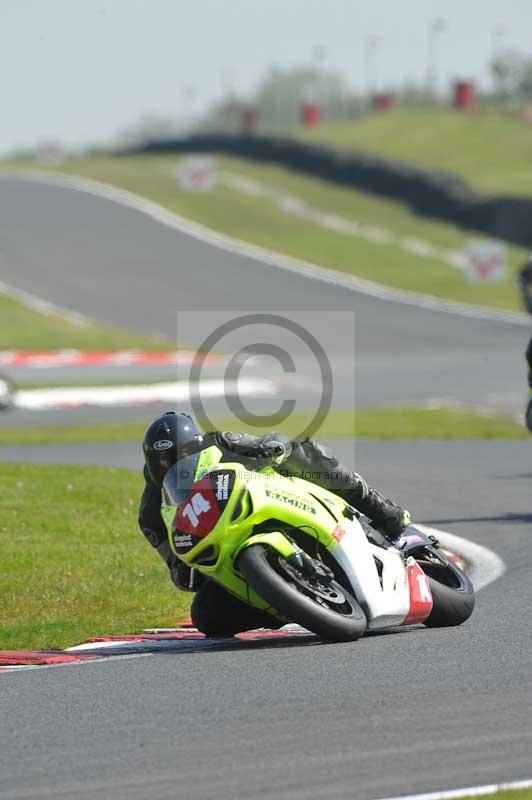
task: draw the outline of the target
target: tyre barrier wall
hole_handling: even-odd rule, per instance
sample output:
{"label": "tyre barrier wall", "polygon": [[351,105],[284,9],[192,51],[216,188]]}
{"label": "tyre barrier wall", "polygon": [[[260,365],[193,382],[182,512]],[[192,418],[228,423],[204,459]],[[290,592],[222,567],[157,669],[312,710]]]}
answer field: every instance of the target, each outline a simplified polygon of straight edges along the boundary
{"label": "tyre barrier wall", "polygon": [[532,197],[482,195],[456,175],[442,171],[425,169],[406,162],[387,159],[363,152],[343,150],[323,145],[304,143],[291,138],[271,137],[256,135],[234,135],[214,134],[192,136],[187,138],[149,142],[141,146],[120,151],[115,155],[127,155],[214,152],[282,166],[329,181],[358,189],[407,204],[415,214],[451,222],[461,227],[474,230],[524,246],[532,247]]}

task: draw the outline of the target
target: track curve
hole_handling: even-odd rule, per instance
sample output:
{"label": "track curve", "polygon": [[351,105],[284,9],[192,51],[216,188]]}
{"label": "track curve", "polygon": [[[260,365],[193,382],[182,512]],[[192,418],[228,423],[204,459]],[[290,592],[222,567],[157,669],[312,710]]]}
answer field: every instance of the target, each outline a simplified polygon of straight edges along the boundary
{"label": "track curve", "polygon": [[[356,357],[357,402],[361,405],[408,402],[434,396],[519,409],[523,402],[523,357],[528,331],[522,325],[469,318],[395,303],[282,270],[254,258],[233,253],[165,226],[139,211],[81,190],[0,174],[0,275],[6,283],[105,322],[175,338],[177,310],[315,310],[327,318],[324,346],[328,353],[335,352],[347,369]],[[356,311],[356,347],[353,355],[353,333],[334,312]],[[202,340],[203,329],[189,332],[193,345]]]}
{"label": "track curve", "polygon": [[[532,651],[523,614],[532,607],[532,562],[530,557],[529,452],[528,442],[359,442],[334,446],[351,466],[357,464],[373,482],[411,507],[418,520],[446,528],[489,547],[504,557],[508,572],[480,594],[477,610],[469,624],[456,630],[415,630],[394,635],[373,636],[351,645],[323,645],[259,651],[165,656],[11,674],[0,682],[0,708],[7,725],[2,744],[3,776],[0,797],[15,798],[101,795],[109,798],[183,797],[367,798],[528,777],[532,755],[529,710],[532,697],[530,662]],[[460,399],[472,399],[522,384],[521,353],[525,331],[508,324],[449,317],[364,297],[275,270],[223,252],[165,228],[135,212],[76,192],[4,178],[0,180],[0,271],[6,282],[107,321],[173,335],[174,307],[166,293],[153,298],[153,285],[164,281],[177,288],[186,308],[282,308],[357,309],[358,402],[403,401],[452,392]],[[332,332],[340,355],[347,340],[338,329]]]}

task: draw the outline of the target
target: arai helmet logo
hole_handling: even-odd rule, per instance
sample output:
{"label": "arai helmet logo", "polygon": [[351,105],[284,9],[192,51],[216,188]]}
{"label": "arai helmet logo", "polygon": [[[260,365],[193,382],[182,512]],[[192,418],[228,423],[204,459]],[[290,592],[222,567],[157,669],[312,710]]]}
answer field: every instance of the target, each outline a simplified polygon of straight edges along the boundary
{"label": "arai helmet logo", "polygon": [[172,441],[168,440],[160,440],[156,442],[155,442],[153,446],[155,450],[165,450],[170,449],[173,445]]}

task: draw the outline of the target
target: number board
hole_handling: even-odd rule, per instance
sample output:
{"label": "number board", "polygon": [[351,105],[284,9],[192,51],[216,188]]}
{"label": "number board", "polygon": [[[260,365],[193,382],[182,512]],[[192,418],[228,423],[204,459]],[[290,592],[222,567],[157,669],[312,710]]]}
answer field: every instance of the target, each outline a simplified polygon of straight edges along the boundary
{"label": "number board", "polygon": [[178,506],[173,522],[172,538],[177,553],[187,552],[212,531],[220,518],[230,496],[234,483],[235,476],[233,472],[228,470],[211,473],[195,483],[185,501]]}

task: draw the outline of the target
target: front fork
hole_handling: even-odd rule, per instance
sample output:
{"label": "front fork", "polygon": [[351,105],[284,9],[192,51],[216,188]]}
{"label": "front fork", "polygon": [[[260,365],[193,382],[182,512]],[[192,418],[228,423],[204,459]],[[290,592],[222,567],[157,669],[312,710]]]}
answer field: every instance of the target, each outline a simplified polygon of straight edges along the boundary
{"label": "front fork", "polygon": [[285,534],[277,531],[254,535],[246,540],[236,553],[235,560],[245,549],[256,544],[263,544],[276,552],[283,557],[290,566],[310,579],[314,578],[329,583],[334,577],[332,571],[320,561],[311,557],[290,538]]}

